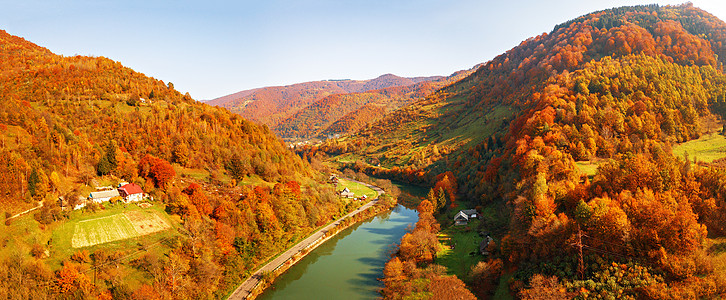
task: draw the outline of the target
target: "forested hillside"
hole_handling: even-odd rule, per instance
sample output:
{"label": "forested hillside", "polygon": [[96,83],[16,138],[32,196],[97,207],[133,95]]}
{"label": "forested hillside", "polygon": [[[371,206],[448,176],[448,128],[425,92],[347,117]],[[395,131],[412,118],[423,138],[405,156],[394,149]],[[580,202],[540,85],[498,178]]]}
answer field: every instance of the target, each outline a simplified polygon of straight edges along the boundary
{"label": "forested hillside", "polygon": [[[180,299],[224,297],[258,263],[346,210],[343,203],[323,181],[327,179],[294,154],[264,126],[254,124],[224,109],[202,104],[175,90],[173,84],[150,78],[103,57],[61,56],[0,30],[0,210],[7,212],[0,261],[0,295],[7,299],[88,298]],[[94,189],[94,182],[118,182],[122,180],[136,183],[155,199],[154,206],[164,206],[174,229],[166,237],[150,245],[139,243],[140,250],[111,245],[73,250],[62,246],[70,237],[57,236],[65,224],[77,218],[86,218],[107,207],[92,205],[81,211],[69,211],[68,207]],[[30,217],[7,218],[12,214],[36,205],[39,201],[45,205]],[[98,271],[99,280],[89,281],[91,266],[105,266]],[[68,202],[63,210],[60,195]],[[127,206],[108,206],[121,211]]]}
{"label": "forested hillside", "polygon": [[389,112],[403,106],[424,98],[437,90],[465,77],[475,71],[477,66],[469,70],[459,71],[449,76],[430,81],[426,81],[406,86],[396,86],[364,92],[331,95],[316,101],[272,127],[274,131],[284,138],[292,140],[305,140],[310,138],[331,136],[337,134],[347,134],[355,131],[382,118],[386,114],[371,114],[373,106],[382,107],[385,112]]}
{"label": "forested hillside", "polygon": [[440,76],[406,78],[390,74],[386,74],[370,80],[338,80],[316,81],[283,86],[269,87],[243,91],[208,101],[209,104],[224,107],[252,121],[257,122],[273,127],[309,105],[328,96],[337,94],[360,93],[392,87],[403,87],[423,82],[438,80]]}
{"label": "forested hillside", "polygon": [[[371,174],[431,185],[438,181],[436,175],[451,171],[458,184],[458,198],[443,192],[450,210],[456,212],[458,203],[479,207],[484,213],[480,231],[492,232],[499,249],[465,280],[478,297],[492,297],[498,285],[526,299],[549,294],[556,298],[713,298],[726,292],[726,266],[723,262],[724,181],[726,170],[693,165],[690,160],[672,155],[671,148],[678,143],[695,139],[712,129],[705,120],[723,117],[726,80],[723,71],[726,47],[726,24],[707,12],[689,5],[659,7],[655,5],[616,8],[589,14],[560,25],[551,32],[531,38],[485,64],[472,75],[424,99],[392,113],[356,135],[304,149],[305,155],[327,154],[358,158],[369,163],[355,165]],[[589,177],[578,169],[576,162],[589,160],[599,164],[596,175]],[[573,244],[583,245],[584,269],[577,263],[578,249]],[[405,295],[412,290],[398,285],[397,295]]]}

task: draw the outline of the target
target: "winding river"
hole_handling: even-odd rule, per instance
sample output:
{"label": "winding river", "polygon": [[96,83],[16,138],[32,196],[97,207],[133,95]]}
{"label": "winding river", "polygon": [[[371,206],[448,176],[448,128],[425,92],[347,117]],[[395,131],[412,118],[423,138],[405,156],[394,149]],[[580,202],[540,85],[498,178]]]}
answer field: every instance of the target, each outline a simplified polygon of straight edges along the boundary
{"label": "winding river", "polygon": [[406,227],[413,226],[417,219],[417,212],[399,205],[392,210],[350,227],[346,229],[317,248],[283,274],[276,279],[274,284],[256,299],[374,299],[380,297],[378,290],[382,287],[382,283],[376,279],[383,277],[383,268],[388,259],[393,244],[399,243],[401,238],[406,232]]}

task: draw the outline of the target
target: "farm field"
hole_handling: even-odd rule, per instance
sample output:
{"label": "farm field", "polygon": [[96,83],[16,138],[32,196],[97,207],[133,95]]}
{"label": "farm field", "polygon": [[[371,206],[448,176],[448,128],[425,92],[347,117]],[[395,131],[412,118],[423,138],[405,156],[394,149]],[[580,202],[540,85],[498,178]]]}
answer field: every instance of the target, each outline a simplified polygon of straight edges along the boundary
{"label": "farm field", "polygon": [[169,224],[152,211],[145,211],[137,210],[86,220],[80,221],[76,224],[71,243],[73,248],[77,248],[86,247],[109,242],[131,238],[152,233],[170,228]]}

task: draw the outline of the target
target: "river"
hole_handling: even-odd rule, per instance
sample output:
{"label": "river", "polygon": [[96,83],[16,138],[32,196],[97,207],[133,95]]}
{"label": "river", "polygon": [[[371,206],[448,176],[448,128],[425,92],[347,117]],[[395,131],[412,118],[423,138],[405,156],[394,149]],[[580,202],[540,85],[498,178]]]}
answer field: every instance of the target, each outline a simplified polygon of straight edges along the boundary
{"label": "river", "polygon": [[374,299],[380,297],[378,290],[382,287],[382,283],[376,279],[383,277],[383,267],[388,260],[393,243],[398,244],[409,226],[413,227],[418,217],[416,211],[397,205],[394,209],[348,228],[318,247],[276,279],[273,285],[256,299]]}

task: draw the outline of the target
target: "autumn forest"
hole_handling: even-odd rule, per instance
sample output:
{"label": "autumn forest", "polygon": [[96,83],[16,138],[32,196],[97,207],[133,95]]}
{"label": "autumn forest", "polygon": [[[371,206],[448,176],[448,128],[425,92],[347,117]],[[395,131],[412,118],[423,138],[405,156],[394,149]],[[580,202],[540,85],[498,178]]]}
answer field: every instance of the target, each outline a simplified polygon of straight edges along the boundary
{"label": "autumn forest", "polygon": [[[708,299],[726,297],[726,64],[726,22],[688,3],[676,6],[649,5],[603,9],[557,25],[551,31],[531,38],[486,62],[472,62],[472,67],[446,76],[404,77],[388,74],[369,80],[329,80],[247,90],[208,101],[198,101],[176,90],[173,83],[152,78],[105,57],[58,55],[19,36],[0,30],[0,208],[5,217],[0,232],[0,299],[227,299],[265,264],[335,221],[350,226],[401,205],[417,211],[418,218],[395,245],[390,245],[376,279],[380,286],[377,296],[387,299]],[[341,178],[353,189],[364,183],[383,188],[369,209],[365,197],[346,197]],[[260,290],[273,283],[278,273],[264,272]]]}

